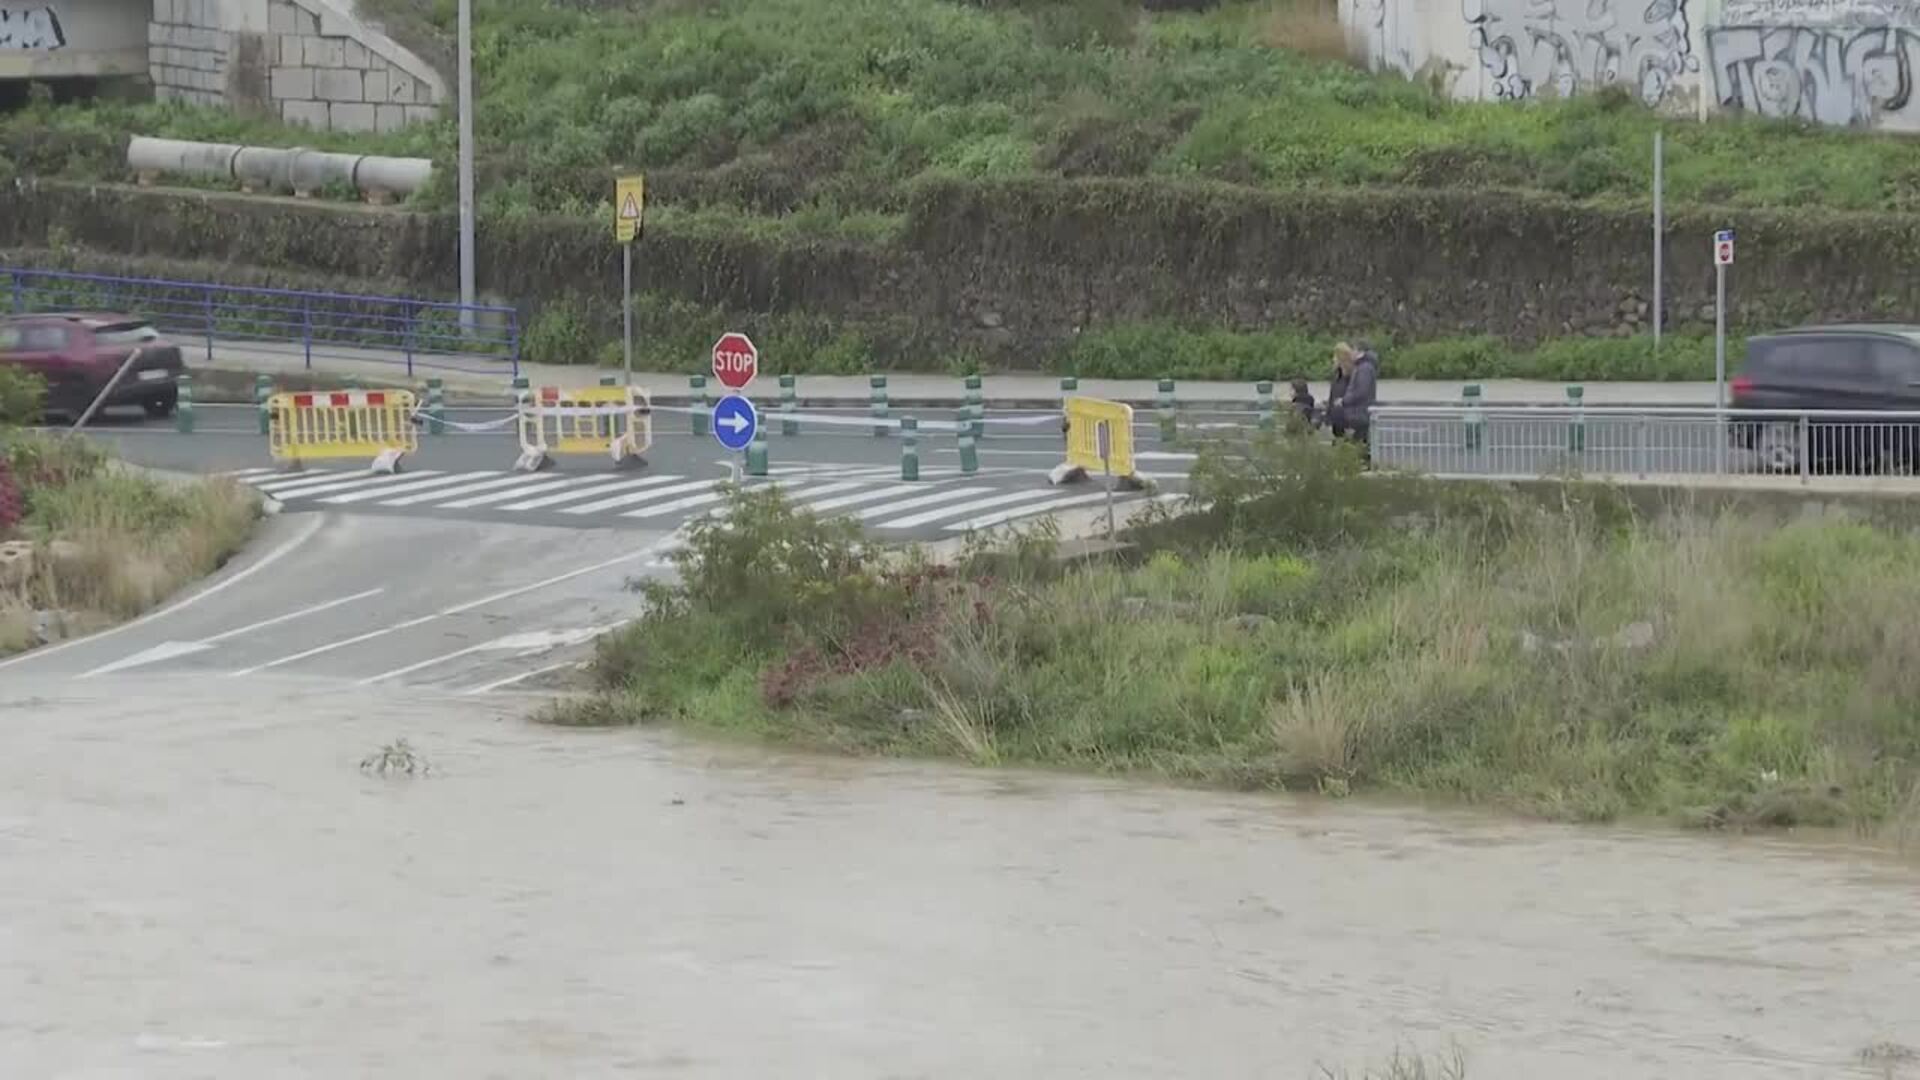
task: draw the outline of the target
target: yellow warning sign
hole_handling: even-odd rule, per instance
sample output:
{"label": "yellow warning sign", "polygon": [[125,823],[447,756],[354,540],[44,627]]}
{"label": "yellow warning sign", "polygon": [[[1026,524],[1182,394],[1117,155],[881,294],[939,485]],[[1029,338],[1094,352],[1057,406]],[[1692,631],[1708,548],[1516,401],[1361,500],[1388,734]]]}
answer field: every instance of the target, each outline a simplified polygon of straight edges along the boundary
{"label": "yellow warning sign", "polygon": [[632,243],[641,232],[644,219],[645,194],[643,175],[619,177],[616,182],[615,204],[616,210],[616,239],[623,244]]}

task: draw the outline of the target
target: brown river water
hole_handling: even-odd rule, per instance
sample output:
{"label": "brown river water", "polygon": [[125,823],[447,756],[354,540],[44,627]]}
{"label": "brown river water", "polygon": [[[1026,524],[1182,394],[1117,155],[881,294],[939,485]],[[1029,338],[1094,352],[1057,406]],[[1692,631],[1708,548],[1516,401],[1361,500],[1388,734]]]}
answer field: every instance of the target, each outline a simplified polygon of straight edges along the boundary
{"label": "brown river water", "polygon": [[[0,1078],[341,1077],[1312,1077],[1321,1065],[1358,1070],[1398,1049],[1464,1051],[1471,1078],[1920,1077],[1905,1048],[1920,1047],[1920,870],[1863,849],[1663,832],[1559,827],[1447,812],[1180,790],[1115,781],[787,756],[646,732],[564,733],[522,723],[528,699],[455,697],[302,684],[11,679],[0,687]],[[430,776],[382,779],[361,773],[360,758],[402,735],[434,766]]]}

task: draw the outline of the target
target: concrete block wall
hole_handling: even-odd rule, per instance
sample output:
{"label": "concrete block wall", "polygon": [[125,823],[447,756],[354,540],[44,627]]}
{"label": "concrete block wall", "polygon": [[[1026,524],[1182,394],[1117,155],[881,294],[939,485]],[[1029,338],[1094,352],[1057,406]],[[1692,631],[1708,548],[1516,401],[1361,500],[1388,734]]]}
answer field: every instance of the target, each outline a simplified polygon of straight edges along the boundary
{"label": "concrete block wall", "polygon": [[250,108],[317,129],[384,132],[433,118],[447,95],[445,81],[429,65],[332,0],[250,0],[206,0],[154,0],[150,53],[152,79],[159,97]]}

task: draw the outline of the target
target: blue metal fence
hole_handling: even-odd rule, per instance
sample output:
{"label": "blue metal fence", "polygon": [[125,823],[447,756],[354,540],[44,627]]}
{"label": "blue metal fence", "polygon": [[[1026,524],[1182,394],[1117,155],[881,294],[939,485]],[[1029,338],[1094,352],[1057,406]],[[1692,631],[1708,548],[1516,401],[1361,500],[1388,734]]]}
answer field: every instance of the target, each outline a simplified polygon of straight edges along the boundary
{"label": "blue metal fence", "polygon": [[199,346],[210,364],[222,352],[239,361],[264,355],[300,359],[306,369],[333,360],[402,365],[411,376],[416,367],[497,374],[508,377],[518,374],[520,335],[516,309],[404,298],[260,288],[0,267],[0,300],[15,314],[58,311],[122,313],[146,319],[180,345],[189,358]]}

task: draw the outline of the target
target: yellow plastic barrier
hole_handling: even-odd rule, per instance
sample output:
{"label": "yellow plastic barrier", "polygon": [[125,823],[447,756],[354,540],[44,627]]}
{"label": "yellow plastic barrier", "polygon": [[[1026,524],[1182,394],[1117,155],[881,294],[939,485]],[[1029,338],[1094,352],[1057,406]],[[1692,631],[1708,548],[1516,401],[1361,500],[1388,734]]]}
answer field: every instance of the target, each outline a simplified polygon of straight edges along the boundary
{"label": "yellow plastic barrier", "polygon": [[1065,401],[1067,456],[1067,464],[1099,475],[1110,468],[1113,477],[1131,478],[1135,472],[1133,441],[1133,408],[1127,404],[1097,399],[1074,397]]}
{"label": "yellow plastic barrier", "polygon": [[373,459],[375,469],[392,472],[402,455],[418,449],[418,432],[412,421],[417,398],[409,390],[279,393],[269,397],[269,450],[276,461],[298,464],[306,461],[357,457]]}
{"label": "yellow plastic barrier", "polygon": [[518,467],[525,470],[538,469],[552,454],[606,454],[616,463],[639,456],[652,446],[651,404],[646,392],[640,387],[596,387],[573,389],[542,387],[520,411],[518,427],[522,456]]}

